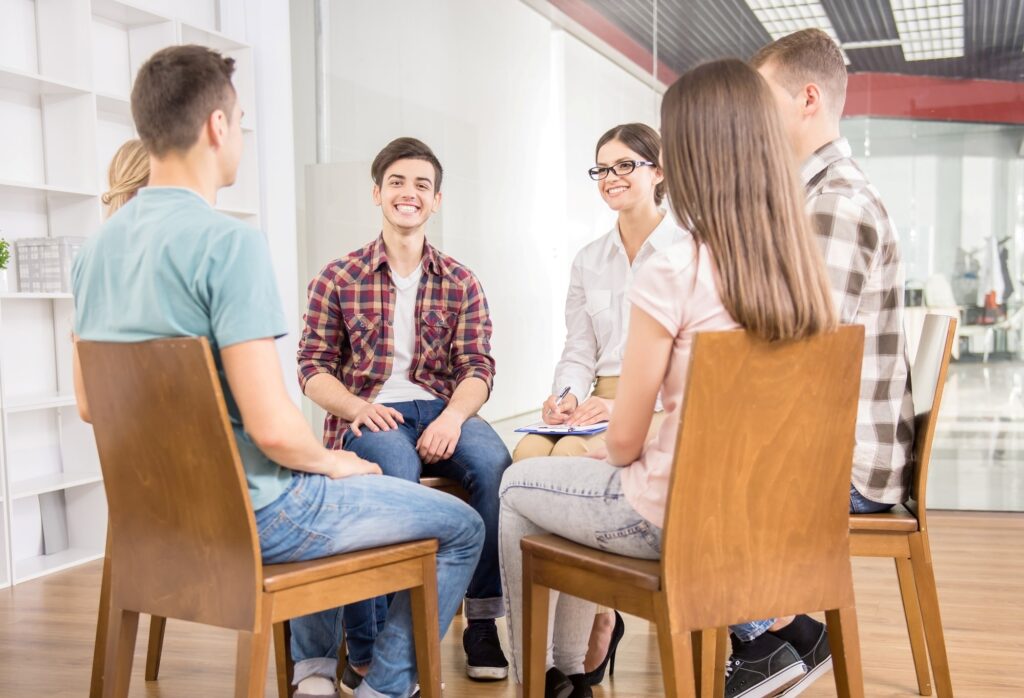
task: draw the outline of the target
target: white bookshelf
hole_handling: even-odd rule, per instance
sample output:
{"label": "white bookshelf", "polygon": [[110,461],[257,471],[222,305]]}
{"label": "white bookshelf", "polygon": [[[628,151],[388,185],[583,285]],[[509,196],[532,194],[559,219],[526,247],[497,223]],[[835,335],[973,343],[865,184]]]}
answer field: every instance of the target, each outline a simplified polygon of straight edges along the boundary
{"label": "white bookshelf", "polygon": [[[244,113],[243,128],[246,147],[236,185],[221,192],[216,208],[258,228],[260,215],[259,168],[256,147],[255,79],[252,49],[237,33],[246,14],[243,0],[0,0],[0,181],[0,236],[13,243],[19,238],[92,235],[102,222],[101,192],[106,189],[107,170],[113,153],[124,141],[136,136],[129,103],[133,78],[139,67],[158,49],[181,43],[198,43],[218,49],[236,60],[234,81]],[[106,504],[99,461],[91,428],[79,419],[73,393],[71,340],[73,301],[70,293],[26,293],[18,291],[16,261],[8,269],[8,290],[0,290],[0,589],[102,557],[106,533]]]}

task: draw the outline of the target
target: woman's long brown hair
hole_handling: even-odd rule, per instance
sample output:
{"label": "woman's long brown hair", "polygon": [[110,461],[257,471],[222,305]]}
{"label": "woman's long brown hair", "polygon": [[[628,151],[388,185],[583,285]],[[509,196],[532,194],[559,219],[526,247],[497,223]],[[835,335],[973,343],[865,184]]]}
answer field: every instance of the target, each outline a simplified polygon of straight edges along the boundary
{"label": "woman's long brown hair", "polygon": [[769,86],[756,71],[739,60],[729,59],[703,64],[681,76],[665,94],[662,104],[663,165],[670,203],[679,223],[690,229],[697,242],[707,245],[716,266],[718,289],[725,308],[742,327],[768,341],[799,339],[835,329],[837,318],[821,250],[811,231],[802,191],[797,184],[792,154]]}

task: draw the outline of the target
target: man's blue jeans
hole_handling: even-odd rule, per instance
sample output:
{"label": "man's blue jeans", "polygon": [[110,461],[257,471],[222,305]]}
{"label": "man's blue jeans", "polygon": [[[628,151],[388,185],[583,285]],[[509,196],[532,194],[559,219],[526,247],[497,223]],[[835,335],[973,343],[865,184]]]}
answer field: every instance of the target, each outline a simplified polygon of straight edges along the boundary
{"label": "man's blue jeans", "polygon": [[[505,613],[498,559],[499,488],[504,472],[512,462],[506,446],[490,425],[479,417],[472,417],[464,423],[459,441],[451,458],[431,465],[423,465],[415,447],[424,430],[439,416],[447,405],[442,399],[388,404],[403,415],[404,421],[394,430],[373,432],[364,426],[358,439],[350,430],[343,437],[343,448],[379,465],[385,475],[416,483],[422,475],[446,477],[460,483],[469,495],[469,504],[484,521],[485,539],[481,557],[466,594],[466,619],[487,619],[501,617]],[[374,600],[350,605],[344,608],[344,625],[350,664],[361,667],[370,662],[375,638],[388,614],[387,598],[379,597]]]}
{"label": "man's blue jeans", "polygon": [[[396,479],[375,475],[356,476],[335,480],[319,475],[295,472],[285,494],[255,513],[263,561],[269,564],[305,560],[414,540],[437,538],[439,542],[437,557],[438,610],[441,635],[445,633],[464,594],[480,554],[484,539],[484,526],[479,516],[467,505],[451,495]],[[417,676],[408,591],[396,594],[386,621],[372,648],[372,668],[356,694],[361,698],[405,698],[412,693]],[[333,609],[292,620],[292,652],[295,662],[295,684],[311,675],[335,678],[340,634],[336,625],[340,609]]]}
{"label": "man's blue jeans", "polygon": [[[851,483],[850,494],[850,514],[859,514],[880,513],[892,509],[894,505],[877,502],[867,499]],[[730,626],[730,630],[742,641],[747,642],[754,640],[765,632],[774,624],[776,619],[773,618]]]}

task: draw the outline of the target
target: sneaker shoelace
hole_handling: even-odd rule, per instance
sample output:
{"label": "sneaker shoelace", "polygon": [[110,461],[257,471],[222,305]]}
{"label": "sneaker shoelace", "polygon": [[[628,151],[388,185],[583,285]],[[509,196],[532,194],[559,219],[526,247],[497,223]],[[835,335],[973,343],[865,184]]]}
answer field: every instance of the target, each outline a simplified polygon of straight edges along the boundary
{"label": "sneaker shoelace", "polygon": [[733,672],[739,665],[738,661],[731,658],[727,662],[725,669],[726,680],[730,677]]}

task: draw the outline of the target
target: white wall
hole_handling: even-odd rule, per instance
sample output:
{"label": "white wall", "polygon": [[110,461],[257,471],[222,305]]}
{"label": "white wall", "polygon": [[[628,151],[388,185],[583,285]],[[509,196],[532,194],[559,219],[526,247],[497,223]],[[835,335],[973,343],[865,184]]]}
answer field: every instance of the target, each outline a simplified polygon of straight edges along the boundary
{"label": "white wall", "polygon": [[[300,318],[295,309],[299,308],[296,208],[296,185],[294,163],[294,131],[292,117],[291,48],[290,19],[287,3],[278,2],[245,3],[245,13],[240,13],[237,4],[230,20],[241,23],[243,14],[246,39],[254,46],[256,111],[259,119],[257,145],[260,165],[261,224],[267,238],[290,334],[276,342],[289,392],[297,402],[302,397],[295,379],[295,356]],[[229,18],[226,12],[221,16],[226,22]]]}
{"label": "white wall", "polygon": [[493,345],[498,371],[493,397],[482,414],[492,420],[536,409],[547,394],[564,335],[562,312],[571,258],[582,244],[607,230],[613,221],[586,174],[597,138],[611,125],[636,119],[656,125],[657,95],[637,79],[567,34],[518,0],[367,3],[331,2],[331,74],[330,165],[315,166],[312,1],[292,3],[297,164],[304,170],[300,177],[305,281],[330,260],[366,243],[379,232],[379,214],[370,201],[369,165],[376,153],[390,140],[403,135],[421,138],[435,150],[445,169],[442,212],[432,220],[428,238],[475,271],[487,292],[495,328]]}

